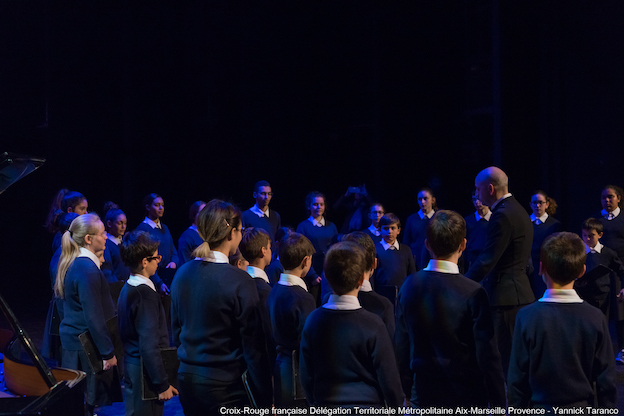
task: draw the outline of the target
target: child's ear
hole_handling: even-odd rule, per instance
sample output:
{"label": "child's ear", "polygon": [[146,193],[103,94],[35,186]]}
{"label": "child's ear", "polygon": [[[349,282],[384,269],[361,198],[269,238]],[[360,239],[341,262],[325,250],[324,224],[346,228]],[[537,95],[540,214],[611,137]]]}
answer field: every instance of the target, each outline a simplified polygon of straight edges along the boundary
{"label": "child's ear", "polygon": [[599,239],[601,239],[603,235],[603,233],[599,233],[598,235]]}
{"label": "child's ear", "polygon": [[465,237],[462,241],[462,242],[459,247],[459,249],[462,253],[463,252],[466,250],[467,243],[467,239]]}
{"label": "child's ear", "polygon": [[358,288],[362,286],[365,276],[363,275],[359,278],[358,283]]}
{"label": "child's ear", "polygon": [[586,265],[583,266],[583,271],[581,273],[577,278],[577,279],[581,277],[585,274],[586,270]]}
{"label": "child's ear", "polygon": [[300,265],[301,268],[304,269],[309,268],[311,265],[311,256],[305,256],[302,261]]}
{"label": "child's ear", "polygon": [[401,233],[401,227],[397,227],[397,235]]}
{"label": "child's ear", "polygon": [[543,266],[541,261],[539,262],[538,275],[541,276],[544,274],[543,271]]}
{"label": "child's ear", "polygon": [[377,269],[378,264],[378,260],[376,256],[373,263],[373,265],[372,269],[374,270]]}

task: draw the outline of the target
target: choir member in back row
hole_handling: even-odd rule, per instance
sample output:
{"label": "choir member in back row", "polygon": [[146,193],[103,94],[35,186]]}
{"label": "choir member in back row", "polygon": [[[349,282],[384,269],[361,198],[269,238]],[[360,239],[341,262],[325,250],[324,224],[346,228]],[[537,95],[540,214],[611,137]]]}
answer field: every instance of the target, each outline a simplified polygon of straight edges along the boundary
{"label": "choir member in back row", "polygon": [[531,198],[530,204],[532,211],[530,215],[530,219],[533,225],[533,240],[531,254],[533,272],[530,277],[532,290],[536,299],[541,298],[546,290],[546,285],[539,273],[540,251],[541,246],[546,237],[561,230],[561,224],[554,216],[557,206],[555,200],[549,197],[544,191],[537,190]]}
{"label": "choir member in back row", "polygon": [[268,232],[272,241],[274,241],[276,232],[281,226],[281,218],[278,212],[269,209],[269,204],[273,196],[271,185],[265,179],[257,182],[254,186],[253,198],[256,200],[256,204],[242,213],[243,227],[246,228],[252,227],[261,228]]}
{"label": "choir member in back row", "polygon": [[426,266],[426,262],[428,255],[424,246],[427,225],[437,209],[437,202],[432,190],[425,187],[418,192],[418,203],[421,210],[409,216],[406,222],[405,227],[403,242],[410,247],[414,257],[416,269],[419,270]]}
{"label": "choir member in back row", "polygon": [[192,222],[192,224],[183,232],[178,241],[179,262],[178,267],[193,259],[192,253],[197,247],[203,243],[203,241],[198,232],[196,223],[199,212],[205,207],[206,203],[200,200],[193,203],[189,210],[189,217]]}
{"label": "choir member in back row", "polygon": [[67,189],[61,189],[54,198],[50,208],[46,223],[45,225],[49,232],[55,234],[52,244],[52,252],[54,253],[61,244],[61,238],[62,236],[58,228],[58,219],[60,214],[65,213],[76,213],[79,215],[83,215],[87,213],[88,203],[86,199],[81,193],[74,191],[70,191]]}

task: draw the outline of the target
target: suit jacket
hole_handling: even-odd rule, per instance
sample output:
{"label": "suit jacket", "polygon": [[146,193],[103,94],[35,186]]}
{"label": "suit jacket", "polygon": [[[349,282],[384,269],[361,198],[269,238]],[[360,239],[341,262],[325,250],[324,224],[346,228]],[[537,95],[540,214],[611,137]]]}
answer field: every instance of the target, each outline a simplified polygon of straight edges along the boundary
{"label": "suit jacket", "polygon": [[476,261],[466,273],[466,277],[481,282],[488,294],[491,306],[512,306],[528,304],[535,300],[527,274],[526,268],[531,252],[533,236],[533,227],[525,210],[513,196],[503,200],[496,206],[490,219],[485,246]]}

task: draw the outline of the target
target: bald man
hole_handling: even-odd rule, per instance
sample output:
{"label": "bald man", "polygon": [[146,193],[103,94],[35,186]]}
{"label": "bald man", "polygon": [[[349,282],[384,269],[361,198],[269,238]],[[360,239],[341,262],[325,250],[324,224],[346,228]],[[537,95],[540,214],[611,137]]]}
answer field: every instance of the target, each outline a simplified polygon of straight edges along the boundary
{"label": "bald man", "polygon": [[508,191],[508,178],[504,171],[496,167],[489,167],[479,172],[475,179],[476,195],[482,203],[491,207],[492,215],[490,219],[485,245],[481,253],[465,275],[474,280],[480,282],[487,291],[492,311],[503,368],[506,374],[511,350],[511,343],[517,311],[523,306],[535,300],[527,274],[527,267],[530,256],[533,237],[533,228],[526,211]]}

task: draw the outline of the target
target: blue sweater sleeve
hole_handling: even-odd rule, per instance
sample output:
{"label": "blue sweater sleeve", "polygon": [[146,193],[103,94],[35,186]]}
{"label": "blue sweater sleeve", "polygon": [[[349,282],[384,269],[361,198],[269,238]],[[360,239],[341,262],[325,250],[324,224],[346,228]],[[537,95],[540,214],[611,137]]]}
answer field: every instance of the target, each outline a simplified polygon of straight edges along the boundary
{"label": "blue sweater sleeve", "polygon": [[83,310],[84,318],[94,342],[98,349],[103,359],[111,359],[114,355],[114,346],[108,334],[106,323],[104,308],[101,302],[103,289],[101,284],[106,284],[99,270],[94,266],[84,273],[84,278],[76,280],[81,305]]}

